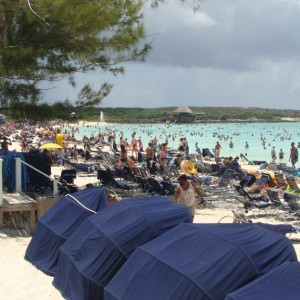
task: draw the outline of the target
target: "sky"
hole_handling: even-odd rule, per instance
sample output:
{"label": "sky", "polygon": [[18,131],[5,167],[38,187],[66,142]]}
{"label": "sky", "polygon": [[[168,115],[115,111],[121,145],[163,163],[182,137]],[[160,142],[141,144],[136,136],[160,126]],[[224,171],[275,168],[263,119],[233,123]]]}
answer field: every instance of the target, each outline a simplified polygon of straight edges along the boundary
{"label": "sky", "polygon": [[55,83],[55,87],[47,92],[46,101],[72,99],[73,100],[83,84],[89,83],[97,90],[104,81],[113,84],[113,90],[102,102],[101,107],[142,107],[146,108],[178,106],[204,106],[282,108],[300,110],[300,0],[204,0],[199,11],[195,13],[189,5],[182,5],[176,0],[170,0],[168,4],[154,10],[146,7],[144,13],[146,30],[153,47],[144,63],[125,63],[125,74],[115,77],[109,74],[88,74],[77,76],[77,91],[64,82]]}

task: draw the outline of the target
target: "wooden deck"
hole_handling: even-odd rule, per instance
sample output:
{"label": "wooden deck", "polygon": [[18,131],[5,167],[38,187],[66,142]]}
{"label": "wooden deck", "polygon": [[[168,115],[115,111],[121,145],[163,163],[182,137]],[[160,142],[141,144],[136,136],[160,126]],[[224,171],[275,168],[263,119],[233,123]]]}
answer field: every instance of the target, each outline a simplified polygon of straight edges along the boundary
{"label": "wooden deck", "polygon": [[29,212],[30,214],[30,224],[31,232],[33,233],[35,228],[36,216],[37,206],[37,202],[24,193],[3,193],[3,204],[0,208],[0,228],[3,228],[4,224],[3,225],[4,213],[9,212],[18,212],[16,211],[25,212]]}
{"label": "wooden deck", "polygon": [[56,203],[61,196],[54,196],[56,197],[48,196],[38,196],[34,199],[23,193],[3,193],[3,204],[0,208],[0,228],[4,228],[4,213],[15,212],[30,212],[30,218],[29,218],[31,233],[34,233],[36,220],[44,215],[44,213]]}

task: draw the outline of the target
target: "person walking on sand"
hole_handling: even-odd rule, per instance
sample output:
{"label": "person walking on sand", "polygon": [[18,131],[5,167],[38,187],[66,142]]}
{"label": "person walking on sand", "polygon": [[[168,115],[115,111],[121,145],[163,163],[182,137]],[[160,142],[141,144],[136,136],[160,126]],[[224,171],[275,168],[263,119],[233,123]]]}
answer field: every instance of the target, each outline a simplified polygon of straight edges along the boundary
{"label": "person walking on sand", "polygon": [[220,151],[222,147],[221,146],[217,140],[217,142],[215,146],[215,153],[218,158],[220,155]]}
{"label": "person walking on sand", "polygon": [[295,166],[295,165],[298,161],[298,150],[295,146],[295,144],[293,141],[291,144],[290,155],[289,160],[291,163],[294,168]]}
{"label": "person walking on sand", "polygon": [[197,194],[201,200],[201,204],[205,206],[205,202],[200,191],[196,186],[196,185],[192,180],[188,180],[188,179],[187,175],[183,174],[179,176],[178,181],[178,185],[176,188],[174,195],[174,201],[177,203],[184,205],[188,208],[191,213],[193,219],[194,219],[195,211],[195,194]]}

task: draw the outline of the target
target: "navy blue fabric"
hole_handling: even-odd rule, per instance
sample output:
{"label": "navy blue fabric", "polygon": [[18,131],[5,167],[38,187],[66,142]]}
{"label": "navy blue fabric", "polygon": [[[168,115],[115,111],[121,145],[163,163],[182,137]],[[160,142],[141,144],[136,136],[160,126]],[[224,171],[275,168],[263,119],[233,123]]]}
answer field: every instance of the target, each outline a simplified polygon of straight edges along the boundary
{"label": "navy blue fabric", "polygon": [[290,241],[283,235],[269,230],[257,225],[249,223],[241,224],[180,224],[162,235],[136,249],[116,275],[104,289],[104,300],[117,299],[143,300],[152,299],[160,300],[209,299],[224,299],[226,295],[259,276],[287,261],[297,261],[296,253]]}
{"label": "navy blue fabric", "polygon": [[285,235],[288,233],[296,233],[297,231],[292,225],[288,224],[271,224],[258,222],[254,224],[256,224],[260,226],[264,227],[268,229]]}
{"label": "navy blue fabric", "polygon": [[248,299],[263,300],[269,299],[276,300],[291,300],[300,299],[300,264],[297,262],[286,262],[270,271],[270,272],[251,282],[239,289],[227,295],[226,300],[250,300]]}
{"label": "navy blue fabric", "polygon": [[[15,180],[16,176],[15,169],[15,158],[19,158],[22,160],[20,161],[25,161],[23,154],[23,153],[18,152],[14,151],[6,151],[5,157],[3,161],[3,181],[7,187],[9,191],[14,191],[16,187],[16,184]],[[28,181],[28,175],[26,166],[23,164],[21,164],[21,171],[22,177],[21,175],[22,190],[26,192]]]}
{"label": "navy blue fabric", "polygon": [[[37,268],[50,275],[54,275],[58,260],[60,246],[62,245],[81,224],[86,218],[93,214],[93,213],[84,208],[69,196],[67,195],[62,197],[38,220],[35,232],[26,250],[25,258],[37,267]],[[86,207],[96,212],[108,207],[108,202],[105,189],[100,187],[91,187],[74,193],[71,195]]]}
{"label": "navy blue fabric", "polygon": [[134,199],[123,200],[107,209],[100,212],[86,219],[83,223],[61,248],[57,270],[53,282],[54,286],[59,289],[63,296],[68,299],[85,299],[89,300],[96,299],[103,299],[103,289],[117,272],[131,254],[136,248],[177,225],[182,222],[192,222],[192,218],[188,209],[184,206],[175,204],[168,199],[158,195],[157,196]]}

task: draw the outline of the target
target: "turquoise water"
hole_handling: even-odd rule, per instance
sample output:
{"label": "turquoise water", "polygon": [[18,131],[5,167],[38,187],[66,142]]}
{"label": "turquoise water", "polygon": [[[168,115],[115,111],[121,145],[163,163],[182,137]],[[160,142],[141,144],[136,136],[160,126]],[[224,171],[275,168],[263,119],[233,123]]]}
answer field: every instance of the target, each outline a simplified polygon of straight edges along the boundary
{"label": "turquoise water", "polygon": [[[274,145],[277,155],[281,147],[285,154],[282,160],[277,159],[278,162],[288,162],[290,147],[291,142],[295,142],[296,147],[300,141],[300,123],[296,122],[284,123],[228,123],[200,124],[141,124],[143,125],[121,124],[109,125],[99,123],[97,126],[85,126],[79,127],[79,133],[75,133],[75,137],[80,139],[85,135],[88,137],[95,136],[99,133],[106,133],[111,130],[116,132],[117,142],[119,141],[119,137],[121,130],[124,134],[124,138],[127,138],[130,144],[131,138],[131,133],[136,132],[137,139],[141,136],[144,147],[155,137],[159,140],[159,143],[164,143],[167,137],[169,147],[178,148],[179,140],[180,137],[186,137],[189,144],[190,153],[195,153],[195,143],[197,142],[201,149],[206,148],[213,149],[218,140],[222,147],[220,156],[239,156],[241,152],[246,155],[249,160],[264,160],[269,161],[271,158],[271,150]],[[233,143],[233,148],[228,147],[231,140]],[[247,141],[249,148],[244,147]],[[262,143],[263,138],[265,141],[265,147]]]}

